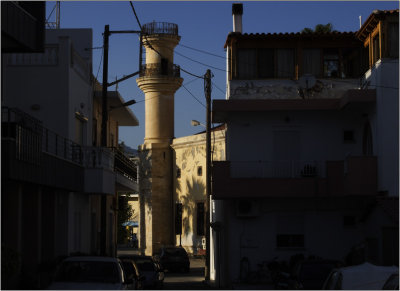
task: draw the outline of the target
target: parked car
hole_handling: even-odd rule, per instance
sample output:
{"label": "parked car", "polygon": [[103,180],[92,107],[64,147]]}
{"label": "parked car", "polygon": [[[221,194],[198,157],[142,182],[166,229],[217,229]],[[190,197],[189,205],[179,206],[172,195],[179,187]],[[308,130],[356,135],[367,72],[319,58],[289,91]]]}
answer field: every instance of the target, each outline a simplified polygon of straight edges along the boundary
{"label": "parked car", "polygon": [[373,290],[382,289],[385,283],[388,279],[393,273],[398,273],[398,267],[394,266],[378,266],[368,263],[363,263],[363,264],[341,268],[336,268],[332,270],[324,284],[322,289],[363,290]]}
{"label": "parked car", "polygon": [[189,258],[187,253],[183,247],[175,246],[169,246],[167,247],[162,247],[157,255],[154,256],[155,260],[160,263],[163,268],[169,271],[177,271],[190,272],[190,263]]}
{"label": "parked car", "polygon": [[131,259],[127,258],[120,258],[124,272],[125,277],[125,281],[132,282],[131,286],[128,286],[128,289],[140,290],[144,289],[144,282],[145,278],[143,274],[141,274],[138,267],[135,262]]}
{"label": "parked car", "polygon": [[163,287],[164,275],[164,271],[158,263],[154,261],[152,257],[148,256],[136,255],[129,255],[119,257],[123,261],[127,259],[134,261],[137,267],[140,274],[143,278],[142,283],[144,289],[160,289]]}
{"label": "parked car", "polygon": [[321,289],[326,279],[332,270],[336,267],[341,266],[341,262],[334,260],[315,259],[299,261],[298,263],[294,268],[292,276],[297,283],[298,289],[316,290]]}
{"label": "parked car", "polygon": [[382,289],[385,290],[399,290],[399,274],[397,273],[395,273],[391,275],[385,283]]}
{"label": "parked car", "polygon": [[124,274],[120,260],[116,258],[106,257],[76,256],[78,257],[69,257],[62,261],[56,272],[54,280],[47,289],[56,290],[124,290],[128,288],[128,284],[132,284],[133,282],[125,281]]}

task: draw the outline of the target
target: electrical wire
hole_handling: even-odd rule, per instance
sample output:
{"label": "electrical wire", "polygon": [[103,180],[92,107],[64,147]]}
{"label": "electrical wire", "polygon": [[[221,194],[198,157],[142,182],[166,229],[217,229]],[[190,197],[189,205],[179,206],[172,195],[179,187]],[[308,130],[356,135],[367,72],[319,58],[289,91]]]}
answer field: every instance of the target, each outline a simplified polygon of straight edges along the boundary
{"label": "electrical wire", "polygon": [[209,65],[195,60],[189,57],[185,56],[182,54],[176,51],[175,52],[176,54],[181,56],[194,62],[202,65],[208,67],[218,70],[225,72],[227,71],[224,69],[223,69]]}
{"label": "electrical wire", "polygon": [[224,94],[227,93],[225,92],[221,89],[213,82],[212,81],[212,85],[213,85]]}
{"label": "electrical wire", "polygon": [[49,15],[48,19],[46,19],[46,22],[47,24],[54,11],[57,5],[57,3],[56,3],[53,8]]}
{"label": "electrical wire", "polygon": [[131,0],[130,2],[129,0],[130,4],[130,5],[133,11],[136,18],[136,19],[141,31],[142,31],[142,27],[138,17],[135,10],[133,5]]}
{"label": "electrical wire", "polygon": [[179,44],[180,46],[190,49],[210,55],[224,59],[227,57],[223,56],[218,55],[202,50],[194,48],[181,44]]}
{"label": "electrical wire", "polygon": [[185,87],[187,86],[182,85],[182,86],[195,100],[205,108],[207,107],[197,98]]}
{"label": "electrical wire", "polygon": [[96,81],[98,77],[98,76],[101,66],[103,58],[104,51],[103,49],[102,53],[99,65],[96,76]]}

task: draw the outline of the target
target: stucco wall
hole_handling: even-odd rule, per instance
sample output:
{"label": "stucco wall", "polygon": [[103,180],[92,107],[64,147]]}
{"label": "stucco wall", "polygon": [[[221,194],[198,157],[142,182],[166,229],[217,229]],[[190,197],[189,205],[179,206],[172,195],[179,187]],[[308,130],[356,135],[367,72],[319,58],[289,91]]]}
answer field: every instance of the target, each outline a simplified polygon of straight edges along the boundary
{"label": "stucco wall", "polygon": [[378,158],[378,191],[388,191],[389,196],[394,196],[399,195],[399,92],[398,88],[399,84],[399,66],[398,59],[384,59],[378,61],[373,68],[366,73],[365,80],[368,84],[368,88],[376,89],[377,102],[376,100],[376,111],[370,116],[374,149],[374,153]]}
{"label": "stucco wall", "polygon": [[[358,220],[361,216],[361,211],[352,211],[344,207],[338,211],[328,206],[317,208],[317,201],[304,201],[298,199],[282,201],[260,200],[255,201],[258,207],[257,214],[253,217],[238,217],[237,212],[237,201],[230,201],[225,203],[229,218],[225,223],[225,228],[230,230],[226,234],[226,239],[229,243],[227,253],[226,261],[232,281],[238,281],[240,274],[240,259],[246,256],[249,260],[251,270],[257,270],[257,264],[271,261],[275,256],[280,261],[288,261],[292,255],[302,254],[306,257],[311,255],[321,257],[325,259],[345,260],[346,255],[354,244],[362,241],[363,225],[359,224],[348,227],[343,225],[343,216],[356,214]],[[304,234],[304,248],[278,248],[276,238],[280,231],[279,221],[283,217],[295,217],[296,225],[291,227],[294,233]]]}
{"label": "stucco wall", "polygon": [[260,80],[233,80],[229,82],[228,99],[302,99],[339,98],[349,89],[354,89],[359,87],[359,80],[355,79],[317,79],[313,78],[313,80],[309,87],[306,87],[305,82],[301,80],[288,80],[282,79]]}
{"label": "stucco wall", "polygon": [[[201,202],[206,202],[206,148],[205,133],[196,135],[174,139],[172,146],[174,158],[173,161],[174,203],[183,203],[182,226],[182,245],[191,253],[197,254],[198,247],[202,249],[202,239],[206,236],[198,236],[196,223],[197,221],[197,207],[196,203]],[[225,130],[220,130],[211,133],[211,145],[214,150],[212,157],[213,161],[225,160]],[[179,246],[180,237],[176,234],[175,241]],[[202,175],[198,176],[198,167],[202,167]],[[177,172],[179,168],[182,176],[177,179]]]}
{"label": "stucco wall", "polygon": [[[295,149],[299,152],[297,160],[311,161],[344,160],[347,156],[351,155],[355,156],[362,155],[363,131],[365,120],[363,109],[356,109],[352,111],[343,110],[341,111],[311,111],[303,112],[299,111],[283,112],[245,113],[237,114],[230,119],[229,130],[227,138],[227,159],[233,161],[271,161],[275,159],[274,154],[274,134],[278,132],[293,131],[298,132],[298,143]],[[354,142],[344,142],[343,137],[344,130],[352,130],[354,133]]]}

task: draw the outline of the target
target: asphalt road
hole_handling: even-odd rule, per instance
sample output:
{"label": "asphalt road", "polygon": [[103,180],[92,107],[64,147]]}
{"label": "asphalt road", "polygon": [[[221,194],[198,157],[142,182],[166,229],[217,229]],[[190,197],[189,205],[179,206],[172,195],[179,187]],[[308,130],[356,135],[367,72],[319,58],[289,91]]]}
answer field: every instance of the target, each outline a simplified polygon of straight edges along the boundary
{"label": "asphalt road", "polygon": [[[205,259],[191,258],[190,261],[190,272],[186,273],[168,272],[167,270],[165,273],[164,284],[163,289],[168,290],[201,290],[212,289],[208,285],[204,283],[204,275]],[[118,247],[118,255],[137,254],[139,253],[137,249]]]}
{"label": "asphalt road", "polygon": [[204,283],[204,273],[205,259],[190,258],[190,273],[178,273],[166,272],[164,282],[164,289],[169,290],[201,290],[212,289],[208,285]]}

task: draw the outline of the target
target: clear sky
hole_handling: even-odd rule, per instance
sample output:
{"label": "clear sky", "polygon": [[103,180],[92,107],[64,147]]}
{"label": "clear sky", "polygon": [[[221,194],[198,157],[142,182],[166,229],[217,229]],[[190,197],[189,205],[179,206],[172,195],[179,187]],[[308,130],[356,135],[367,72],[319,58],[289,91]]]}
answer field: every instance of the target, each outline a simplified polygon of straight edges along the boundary
{"label": "clear sky", "polygon": [[[208,68],[213,72],[212,99],[224,99],[226,78],[224,45],[227,35],[232,29],[232,1],[132,1],[141,25],[152,21],[178,23],[181,40],[175,50],[174,63],[179,65],[184,69],[196,75],[204,75]],[[359,27],[359,18],[361,14],[363,23],[374,9],[384,10],[400,8],[398,1],[289,1],[243,1],[243,33],[299,32],[305,27],[314,28],[316,24],[332,23],[335,30],[342,31],[357,31]],[[61,1],[61,28],[93,28],[93,47],[101,47],[103,42],[102,34],[106,24],[110,24],[110,30],[140,30],[129,1]],[[181,87],[175,95],[175,136],[180,138],[203,130],[203,128],[191,127],[190,120],[195,119],[205,124],[205,101],[203,80],[199,79],[181,71],[185,88]],[[109,54],[109,82],[138,71],[139,55],[139,40],[136,34],[115,34],[110,37]],[[118,84],[118,90],[126,101],[134,99],[138,102],[130,107],[139,120],[139,127],[120,127],[120,141],[124,141],[126,145],[136,149],[138,145],[143,143],[145,127],[144,116],[144,94],[136,85],[136,76]],[[93,49],[93,73],[102,83],[102,49]],[[48,17],[56,2],[47,2],[46,8]],[[208,52],[209,54],[197,51],[190,48]],[[116,90],[114,85],[110,90]]]}

